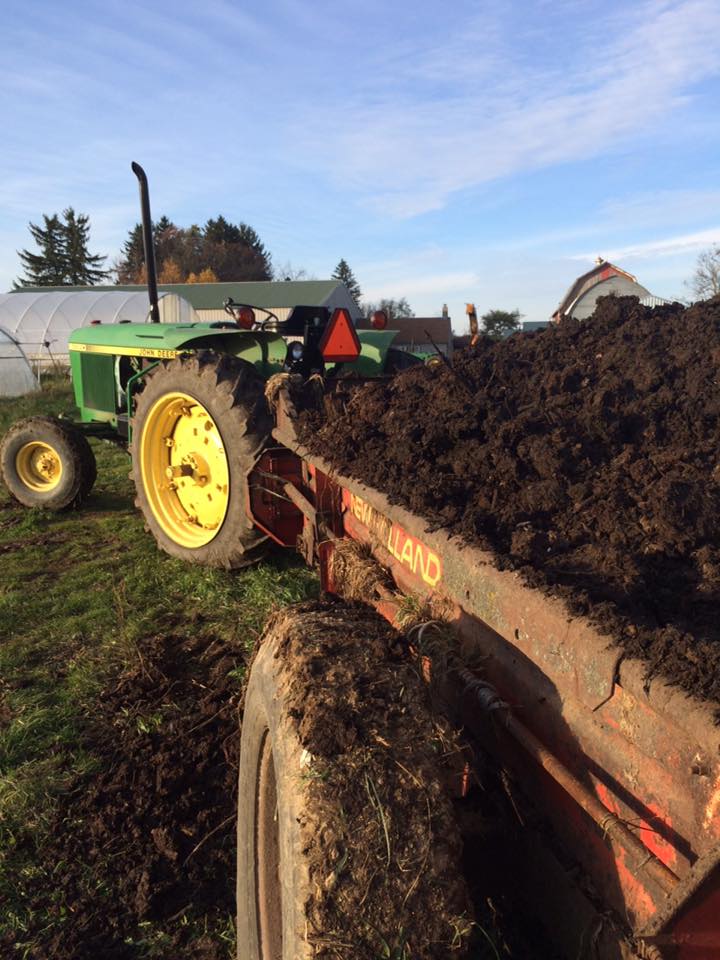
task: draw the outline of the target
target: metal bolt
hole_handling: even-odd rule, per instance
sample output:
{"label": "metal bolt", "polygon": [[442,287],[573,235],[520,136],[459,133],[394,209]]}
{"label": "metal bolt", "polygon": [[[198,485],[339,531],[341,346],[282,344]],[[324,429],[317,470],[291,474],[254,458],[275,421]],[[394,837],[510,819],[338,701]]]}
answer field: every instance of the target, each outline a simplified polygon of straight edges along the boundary
{"label": "metal bolt", "polygon": [[192,476],[193,472],[192,466],[188,464],[181,464],[183,465],[168,466],[165,471],[167,477],[171,479],[175,478]]}

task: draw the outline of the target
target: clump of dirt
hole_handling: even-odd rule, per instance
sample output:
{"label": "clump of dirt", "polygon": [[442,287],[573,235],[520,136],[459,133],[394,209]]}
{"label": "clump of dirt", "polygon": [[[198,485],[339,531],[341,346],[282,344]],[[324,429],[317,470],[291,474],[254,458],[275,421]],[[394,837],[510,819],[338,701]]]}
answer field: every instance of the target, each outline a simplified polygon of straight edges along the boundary
{"label": "clump of dirt", "polygon": [[135,666],[97,700],[99,708],[80,747],[99,759],[103,768],[88,780],[79,782],[63,806],[37,872],[45,881],[34,897],[34,914],[42,929],[23,932],[23,941],[35,944],[26,957],[60,960],[190,956],[203,960],[227,960],[228,949],[216,934],[228,928],[234,907],[239,682],[232,672],[242,656],[226,639],[180,639],[170,636],[144,641]]}
{"label": "clump of dirt", "polygon": [[348,379],[324,404],[301,413],[298,426],[302,442],[344,474],[359,478],[439,527],[494,552],[499,566],[520,570],[526,582],[565,597],[572,613],[588,616],[630,655],[647,661],[649,677],[659,674],[698,697],[720,702],[720,623],[716,615],[720,594],[720,297],[685,309],[680,303],[646,309],[636,298],[601,298],[593,318],[584,322],[569,319],[537,333],[516,335],[498,343],[484,338],[475,347],[456,353],[451,365],[415,367],[391,380],[355,386]]}
{"label": "clump of dirt", "polygon": [[276,655],[289,684],[288,709],[297,726],[300,743],[311,758],[306,776],[307,812],[300,825],[309,865],[311,895],[306,903],[307,939],[314,944],[316,958],[359,960],[409,956],[421,960],[444,960],[451,956],[464,956],[472,928],[470,899],[460,870],[461,843],[450,800],[440,781],[441,727],[430,711],[427,690],[409,660],[403,639],[385,620],[362,604],[326,602],[307,604],[282,612],[268,628],[268,636],[280,637]]}

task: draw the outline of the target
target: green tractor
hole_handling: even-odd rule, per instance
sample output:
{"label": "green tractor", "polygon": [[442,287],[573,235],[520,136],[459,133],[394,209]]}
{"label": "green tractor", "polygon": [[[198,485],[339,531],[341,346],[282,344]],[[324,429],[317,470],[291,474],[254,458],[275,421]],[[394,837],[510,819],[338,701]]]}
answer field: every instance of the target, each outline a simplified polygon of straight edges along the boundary
{"label": "green tractor", "polygon": [[265,395],[266,382],[279,373],[331,378],[349,370],[362,377],[377,377],[419,360],[391,346],[395,333],[385,329],[385,316],[375,316],[372,330],[357,332],[347,311],[298,305],[284,321],[271,312],[226,300],[227,321],[183,324],[160,324],[147,178],[139,164],[132,164],[140,186],[151,323],[95,325],[73,331],[68,347],[79,421],[32,416],[13,425],[0,447],[0,469],[10,493],[25,506],[59,510],[79,506],[91,491],[97,473],[88,436],[119,442],[131,453],[137,504],[159,546],[172,556],[207,565],[236,569],[258,558],[266,536],[252,521],[249,511],[249,476],[269,442],[273,423]]}

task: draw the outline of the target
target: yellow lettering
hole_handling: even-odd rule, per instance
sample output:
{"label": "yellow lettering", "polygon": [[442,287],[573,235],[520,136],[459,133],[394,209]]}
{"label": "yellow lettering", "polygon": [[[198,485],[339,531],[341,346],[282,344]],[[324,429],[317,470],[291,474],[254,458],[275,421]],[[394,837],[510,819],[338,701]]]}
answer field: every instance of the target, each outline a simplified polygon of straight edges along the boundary
{"label": "yellow lettering", "polygon": [[439,558],[434,553],[427,551],[425,555],[425,563],[422,568],[422,577],[425,582],[432,587],[436,586],[440,579],[441,575],[441,570]]}
{"label": "yellow lettering", "polygon": [[408,537],[405,542],[400,558],[400,562],[406,564],[413,571],[413,545],[412,540]]}

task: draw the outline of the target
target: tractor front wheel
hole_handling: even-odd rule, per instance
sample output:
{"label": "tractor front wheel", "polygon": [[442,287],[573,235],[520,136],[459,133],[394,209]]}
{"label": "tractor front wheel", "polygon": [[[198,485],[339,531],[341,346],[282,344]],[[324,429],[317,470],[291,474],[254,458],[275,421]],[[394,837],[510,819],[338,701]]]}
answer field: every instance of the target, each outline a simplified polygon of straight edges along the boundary
{"label": "tractor front wheel", "polygon": [[186,561],[230,569],[244,566],[260,558],[265,537],[252,523],[246,511],[248,476],[268,438],[272,426],[261,381],[251,364],[234,357],[209,353],[171,361],[149,373],[137,405],[132,437],[133,475],[137,493],[136,503],[161,549]]}
{"label": "tractor front wheel", "polygon": [[90,492],[96,478],[96,466],[94,454],[85,436],[72,424],[52,417],[36,416],[17,421],[7,433],[0,448],[0,467],[5,484],[13,497],[25,506],[58,511],[79,506]]}

